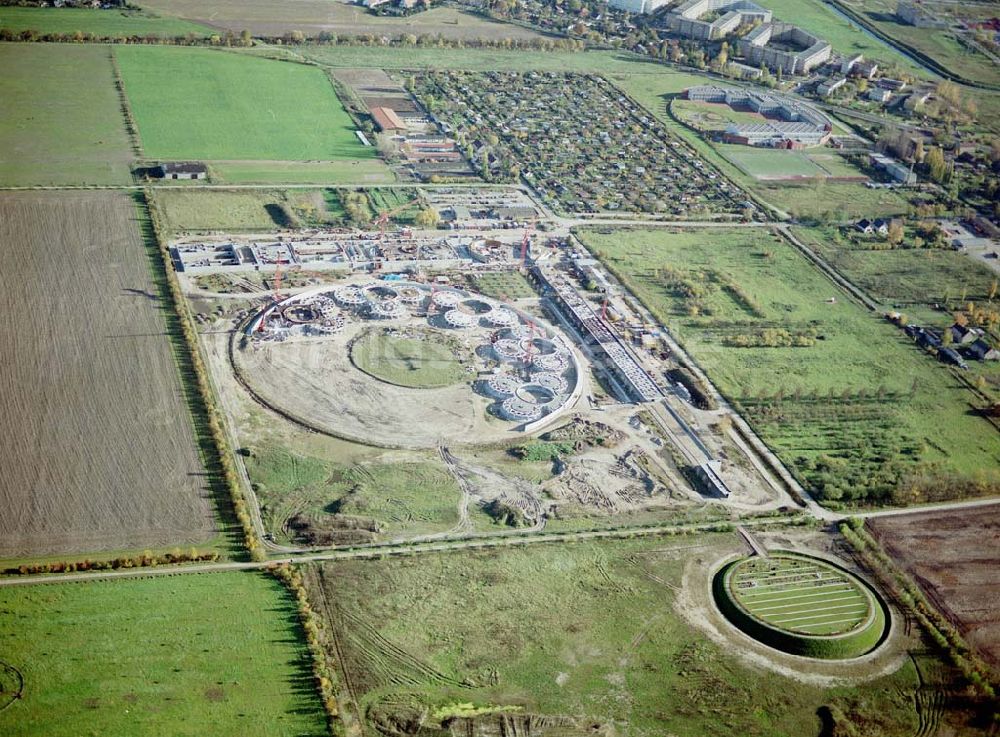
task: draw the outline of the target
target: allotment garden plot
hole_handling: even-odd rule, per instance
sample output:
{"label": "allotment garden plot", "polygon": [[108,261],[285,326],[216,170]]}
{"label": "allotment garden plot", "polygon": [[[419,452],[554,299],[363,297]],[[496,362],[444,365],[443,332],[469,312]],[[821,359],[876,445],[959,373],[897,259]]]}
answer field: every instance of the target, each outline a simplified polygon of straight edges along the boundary
{"label": "allotment garden plot", "polygon": [[417,76],[415,92],[425,106],[456,135],[456,140],[472,157],[487,180],[502,181],[523,176],[546,201],[561,210],[585,212],[622,211],[657,213],[677,217],[736,215],[746,206],[744,193],[699,158],[694,149],[600,76],[583,74],[492,72],[487,73],[437,72]]}

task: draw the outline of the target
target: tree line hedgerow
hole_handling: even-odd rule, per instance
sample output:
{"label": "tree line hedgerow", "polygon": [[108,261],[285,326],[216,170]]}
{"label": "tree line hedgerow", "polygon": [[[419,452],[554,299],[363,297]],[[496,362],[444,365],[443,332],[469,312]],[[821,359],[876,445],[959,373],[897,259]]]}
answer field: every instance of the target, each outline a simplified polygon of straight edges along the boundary
{"label": "tree line hedgerow", "polygon": [[50,573],[62,573],[115,570],[194,562],[213,562],[219,559],[219,553],[215,551],[201,551],[193,548],[187,551],[176,549],[166,553],[156,554],[146,551],[141,554],[132,556],[122,556],[111,559],[97,560],[85,559],[81,561],[61,561],[21,565],[3,569],[3,575],[28,575]]}

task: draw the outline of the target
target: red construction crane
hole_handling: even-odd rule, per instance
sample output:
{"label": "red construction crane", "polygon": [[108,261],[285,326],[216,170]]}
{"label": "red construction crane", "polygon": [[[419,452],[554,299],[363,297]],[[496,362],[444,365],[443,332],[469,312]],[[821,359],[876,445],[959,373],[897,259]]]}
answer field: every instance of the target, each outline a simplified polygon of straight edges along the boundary
{"label": "red construction crane", "polygon": [[527,324],[530,332],[525,351],[524,363],[525,367],[525,373],[529,372],[536,351],[536,347],[534,343],[536,331],[540,332],[534,321],[528,319]]}
{"label": "red construction crane", "polygon": [[521,245],[521,251],[520,268],[523,272],[526,267],[526,261],[528,249],[530,245],[530,238],[535,226],[534,222],[529,222],[525,229]]}
{"label": "red construction crane", "polygon": [[379,239],[380,243],[384,238],[387,223],[392,216],[408,208],[412,205],[420,202],[421,198],[419,196],[393,209],[381,212],[375,221],[379,228],[380,234]]}

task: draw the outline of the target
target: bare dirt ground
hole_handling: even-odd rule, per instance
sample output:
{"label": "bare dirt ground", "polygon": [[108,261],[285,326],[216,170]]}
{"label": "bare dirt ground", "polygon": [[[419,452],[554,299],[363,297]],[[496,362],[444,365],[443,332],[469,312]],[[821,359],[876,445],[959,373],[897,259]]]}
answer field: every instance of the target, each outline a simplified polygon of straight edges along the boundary
{"label": "bare dirt ground", "polygon": [[238,32],[246,28],[256,35],[279,35],[296,29],[310,36],[324,31],[336,34],[353,35],[367,34],[397,36],[401,34],[427,34],[462,40],[486,38],[501,39],[505,38],[520,39],[541,38],[540,34],[518,26],[489,20],[451,8],[438,8],[401,18],[374,16],[360,6],[336,0],[227,0],[145,0],[142,6],[164,15],[172,15],[220,29]]}
{"label": "bare dirt ground", "polygon": [[474,393],[468,382],[436,389],[417,389],[388,384],[359,371],[350,362],[348,343],[365,325],[359,322],[329,340],[293,342],[285,344],[256,344],[234,351],[234,358],[242,376],[258,397],[312,427],[350,440],[392,448],[427,448],[450,443],[497,441],[509,437],[515,424],[501,421],[488,421],[485,413],[490,401]]}
{"label": "bare dirt ground", "polygon": [[869,528],[886,549],[914,578],[926,594],[959,629],[970,645],[975,646],[992,665],[1000,666],[1000,507],[986,507],[974,509],[926,514],[902,515],[872,519],[868,523]]}
{"label": "bare dirt ground", "polygon": [[0,303],[5,319],[0,322],[0,409],[5,420],[0,445],[5,470],[0,481],[0,557],[117,550],[202,543],[213,534],[213,516],[187,408],[166,334],[161,302],[151,279],[149,258],[137,225],[137,211],[126,195],[105,193],[25,193],[0,196],[0,250],[3,254],[3,286]]}

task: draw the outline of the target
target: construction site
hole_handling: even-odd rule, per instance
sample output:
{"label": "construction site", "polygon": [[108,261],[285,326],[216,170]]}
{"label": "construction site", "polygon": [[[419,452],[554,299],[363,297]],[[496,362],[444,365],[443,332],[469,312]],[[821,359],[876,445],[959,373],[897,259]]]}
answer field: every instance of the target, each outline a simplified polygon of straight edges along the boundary
{"label": "construction site", "polygon": [[[329,479],[354,478],[348,497],[339,496],[343,481],[294,505],[255,481],[275,450],[246,464],[251,484],[257,487],[265,528],[292,547],[341,545],[416,538],[498,534],[509,528],[542,528],[583,517],[601,524],[644,515],[764,512],[793,504],[787,479],[781,479],[738,427],[729,407],[706,408],[675,375],[684,360],[679,347],[557,220],[468,234],[477,223],[501,213],[510,220],[527,214],[487,191],[453,191],[433,196],[434,206],[452,211],[448,231],[418,231],[392,224],[379,231],[285,232],[271,236],[230,233],[175,240],[170,249],[202,329],[202,340],[241,446],[271,448],[276,433],[286,449],[311,447],[310,436],[351,444],[373,474],[443,473],[448,484],[437,482],[403,512],[360,501],[376,491],[366,471],[331,465]],[[210,277],[226,276],[231,291],[214,292]],[[414,512],[412,507],[435,499],[440,512]]]}

